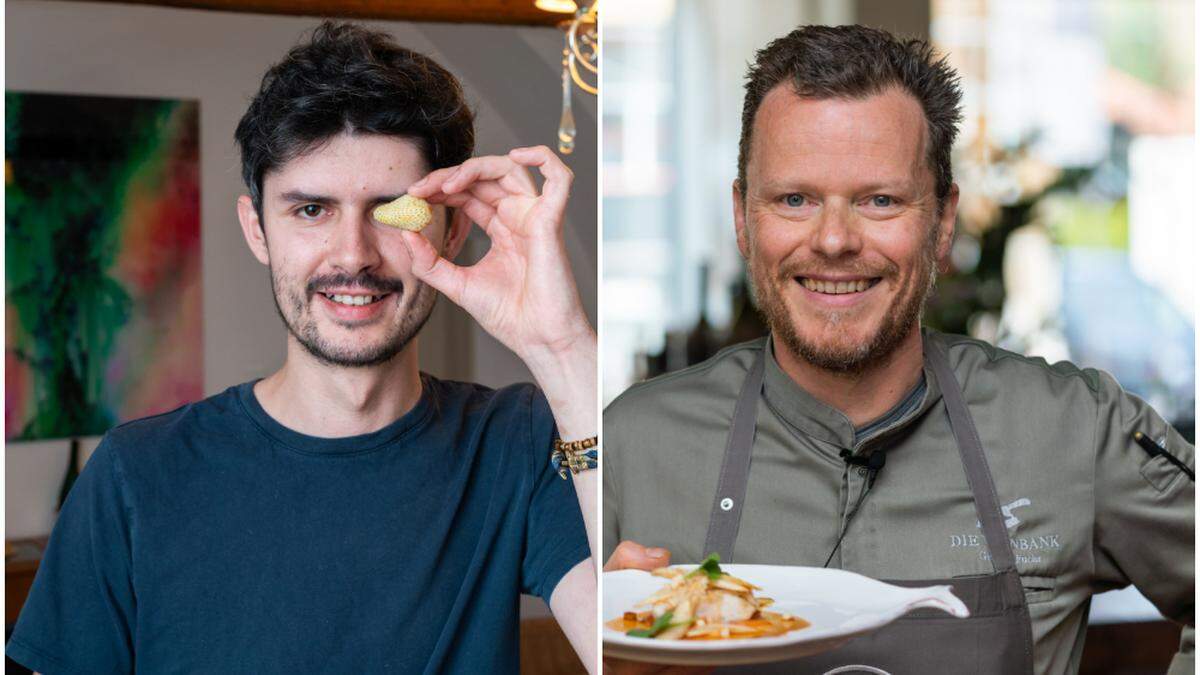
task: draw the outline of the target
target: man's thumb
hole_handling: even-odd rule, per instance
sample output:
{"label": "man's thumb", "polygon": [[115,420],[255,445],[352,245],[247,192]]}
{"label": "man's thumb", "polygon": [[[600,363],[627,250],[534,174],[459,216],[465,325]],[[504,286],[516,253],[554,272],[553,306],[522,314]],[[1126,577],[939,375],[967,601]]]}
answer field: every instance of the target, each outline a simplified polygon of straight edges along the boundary
{"label": "man's thumb", "polygon": [[402,230],[401,239],[409,252],[412,262],[412,272],[419,279],[427,283],[457,304],[461,304],[462,289],[464,285],[464,270],[441,256],[426,238],[415,232]]}
{"label": "man's thumb", "polygon": [[624,569],[637,569],[649,571],[670,564],[670,553],[666,548],[646,547],[632,541],[623,541],[617,546],[612,555],[604,567],[604,571],[614,571]]}

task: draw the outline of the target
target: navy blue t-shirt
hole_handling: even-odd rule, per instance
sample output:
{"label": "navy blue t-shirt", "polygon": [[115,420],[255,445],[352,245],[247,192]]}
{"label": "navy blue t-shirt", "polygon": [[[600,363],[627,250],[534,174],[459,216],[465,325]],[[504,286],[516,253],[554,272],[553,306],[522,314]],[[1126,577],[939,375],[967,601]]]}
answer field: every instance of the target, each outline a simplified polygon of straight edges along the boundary
{"label": "navy blue t-shirt", "polygon": [[353,437],[326,439],[296,433],[265,414],[248,382],[170,413],[125,424],[109,432],[81,474],[58,519],[31,592],[6,649],[11,659],[43,673],[202,673],[372,673],[517,673],[519,592],[549,597],[562,576],[590,554],[574,489],[548,465],[555,425],[544,397],[530,384],[495,390],[423,376],[423,395],[415,408],[381,431]]}

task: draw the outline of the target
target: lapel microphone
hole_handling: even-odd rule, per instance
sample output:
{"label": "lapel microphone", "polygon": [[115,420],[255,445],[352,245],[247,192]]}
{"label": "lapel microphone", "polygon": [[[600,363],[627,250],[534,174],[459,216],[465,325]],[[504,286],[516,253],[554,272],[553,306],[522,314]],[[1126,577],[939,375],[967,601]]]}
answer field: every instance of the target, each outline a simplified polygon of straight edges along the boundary
{"label": "lapel microphone", "polygon": [[849,450],[841,450],[840,456],[847,464],[866,468],[868,475],[868,489],[870,489],[884,466],[886,462],[886,452],[882,450],[877,450],[866,457],[856,456],[852,454]]}
{"label": "lapel microphone", "polygon": [[864,467],[868,473],[866,489],[862,492],[849,515],[833,548],[830,552],[823,566],[828,567],[840,545],[855,515],[872,488],[876,478],[886,463],[886,453],[882,450],[877,450],[867,457],[853,456],[849,450],[840,450],[840,457],[849,465]]}

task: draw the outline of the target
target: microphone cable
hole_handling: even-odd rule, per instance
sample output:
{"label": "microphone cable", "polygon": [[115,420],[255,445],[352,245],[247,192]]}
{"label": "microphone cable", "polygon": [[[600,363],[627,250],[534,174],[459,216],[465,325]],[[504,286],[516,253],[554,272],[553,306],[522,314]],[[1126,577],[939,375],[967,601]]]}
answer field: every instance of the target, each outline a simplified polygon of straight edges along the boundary
{"label": "microphone cable", "polygon": [[866,497],[870,492],[878,476],[886,462],[886,452],[878,449],[866,458],[854,456],[847,450],[842,450],[840,455],[848,466],[854,466],[865,467],[868,472],[866,486],[853,507],[841,532],[834,546],[822,567],[827,569],[840,545]]}

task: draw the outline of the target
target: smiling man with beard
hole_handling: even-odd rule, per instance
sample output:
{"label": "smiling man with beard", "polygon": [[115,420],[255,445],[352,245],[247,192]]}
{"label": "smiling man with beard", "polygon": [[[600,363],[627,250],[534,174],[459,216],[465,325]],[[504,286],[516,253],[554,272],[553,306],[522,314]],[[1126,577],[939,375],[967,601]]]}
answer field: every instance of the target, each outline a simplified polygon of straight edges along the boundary
{"label": "smiling man with beard", "polygon": [[[269,71],[236,131],[248,193],[237,201],[237,214],[250,252],[268,268],[276,305],[289,333],[282,369],[168,413],[118,426],[106,435],[67,499],[7,650],[11,658],[43,673],[517,673],[519,594],[541,595],[590,671],[595,667],[595,578],[583,513],[595,514],[596,472],[559,473],[550,456],[562,442],[585,441],[596,434],[596,347],[567,261],[561,232],[572,175],[547,147],[514,149],[505,156],[473,157],[474,122],[457,79],[429,58],[395,45],[386,34],[328,22]],[[540,384],[497,389],[436,378],[418,371],[418,335],[440,293],[461,306],[487,331],[520,356]],[[374,209],[407,193],[432,203],[433,221],[418,234],[376,221]],[[471,268],[452,264],[474,221],[490,235],[490,251]],[[533,166],[546,178],[540,190],[529,171]]]}
{"label": "smiling man with beard", "polygon": [[[1194,621],[1194,486],[1187,475],[1165,458],[1148,456],[1133,435],[1140,431],[1191,467],[1195,449],[1151,409],[1102,372],[1009,353],[977,340],[921,329],[921,310],[952,243],[958,190],[952,180],[950,154],[960,115],[956,74],[923,43],[858,26],[799,28],[760,51],[747,79],[737,180],[731,190],[737,240],[770,336],[728,348],[702,364],[632,387],[605,410],[604,538],[607,570],[699,562],[714,551],[726,562],[835,567],[911,585],[949,584],[972,612],[968,619],[910,617],[828,652],[797,662],[748,666],[747,672],[1030,673],[1072,673],[1078,670],[1092,593],[1134,584],[1168,617],[1191,627]],[[1176,672],[1192,672],[1191,628],[1185,628],[1185,650],[1175,660]],[[612,661],[613,672],[661,672],[664,668]]]}

